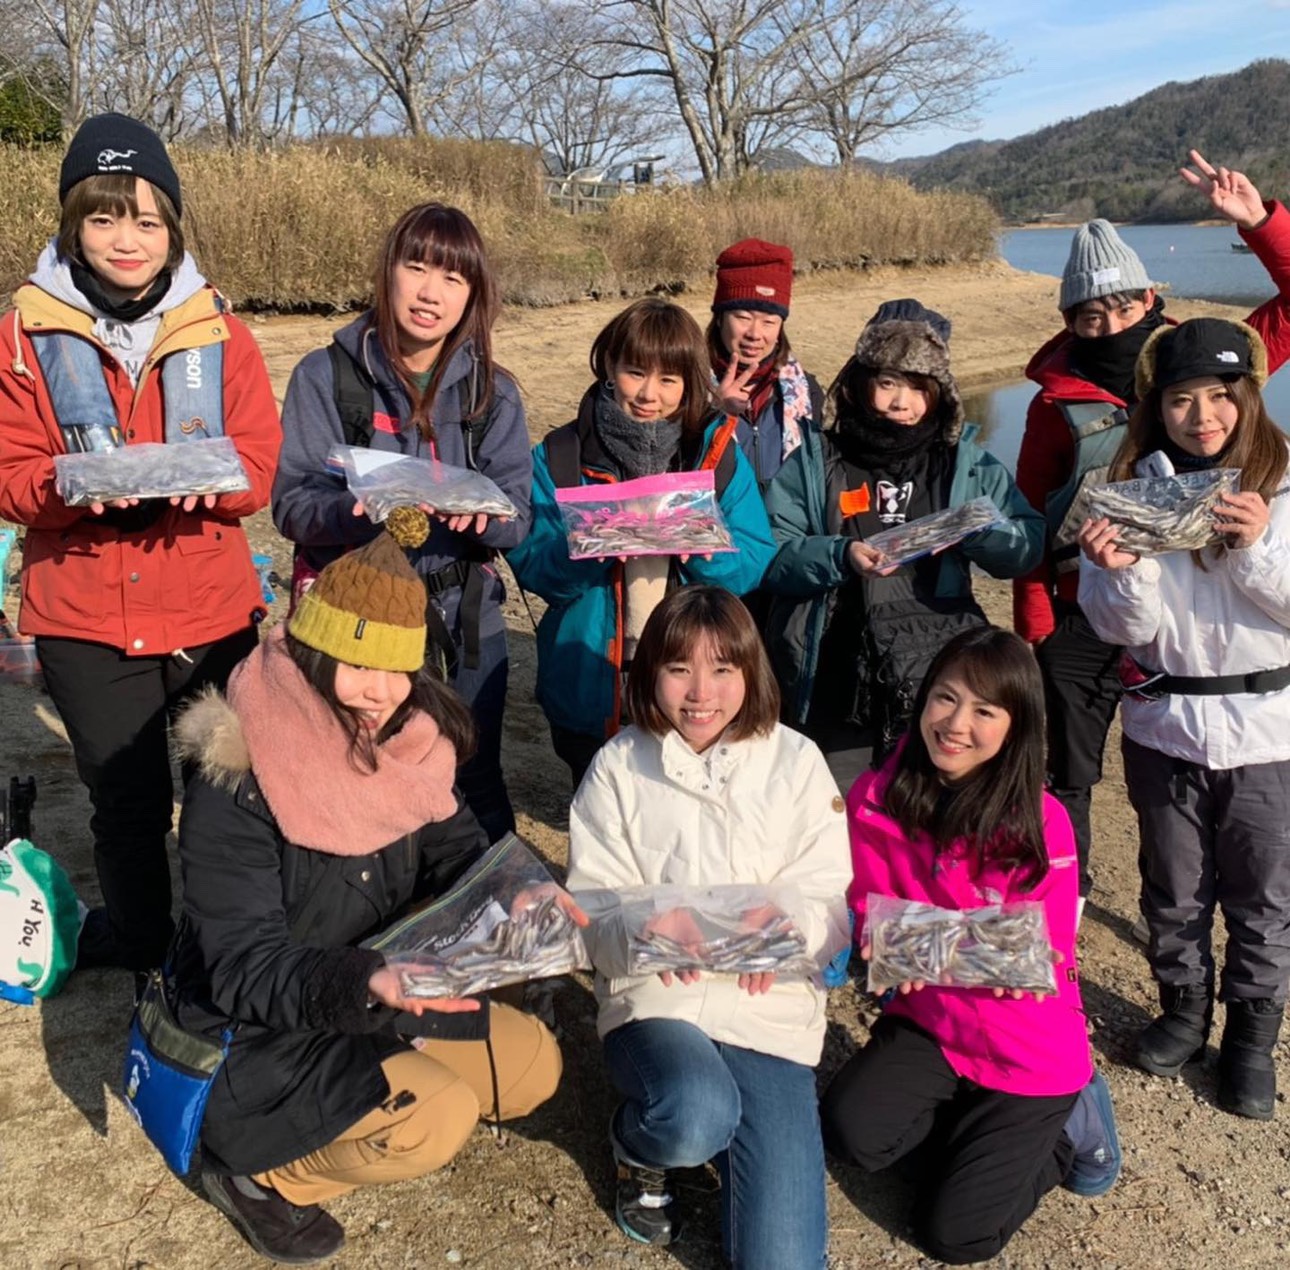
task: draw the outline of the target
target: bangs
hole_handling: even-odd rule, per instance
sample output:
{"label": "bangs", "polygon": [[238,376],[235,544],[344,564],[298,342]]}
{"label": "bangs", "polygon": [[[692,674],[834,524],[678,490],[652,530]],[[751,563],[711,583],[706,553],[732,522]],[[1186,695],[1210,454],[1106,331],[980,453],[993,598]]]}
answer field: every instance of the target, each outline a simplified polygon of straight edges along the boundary
{"label": "bangs", "polygon": [[92,176],[76,184],[69,193],[65,205],[78,220],[90,215],[106,212],[115,217],[128,216],[138,218],[139,210],[136,194],[136,175],[128,173],[112,173]]}
{"label": "bangs", "polygon": [[624,331],[620,349],[609,352],[614,363],[630,365],[645,370],[655,370],[684,377],[692,364],[694,338],[700,334],[697,326],[690,318],[689,325],[695,326],[693,331],[687,329],[687,323],[679,319],[690,317],[674,305],[668,309],[644,314],[641,321],[629,325]]}
{"label": "bangs", "polygon": [[436,205],[427,205],[410,211],[395,229],[389,254],[392,261],[418,263],[461,274],[474,289],[478,287],[485,273],[484,251],[482,241],[474,227],[457,209]]}

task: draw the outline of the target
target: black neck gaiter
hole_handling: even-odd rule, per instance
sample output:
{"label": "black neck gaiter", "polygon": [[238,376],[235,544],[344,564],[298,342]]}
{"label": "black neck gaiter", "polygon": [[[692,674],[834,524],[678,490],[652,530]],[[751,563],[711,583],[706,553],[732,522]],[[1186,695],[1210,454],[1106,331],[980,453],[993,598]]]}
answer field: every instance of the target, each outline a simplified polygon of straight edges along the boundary
{"label": "black neck gaiter", "polygon": [[69,261],[72,282],[100,314],[127,324],[136,321],[149,313],[166,294],[170,286],[171,274],[170,269],[163,269],[158,275],[143,296],[135,299],[121,300],[109,299],[98,278],[92,271],[75,261]]}
{"label": "black neck gaiter", "polygon": [[1114,334],[1091,338],[1073,336],[1073,348],[1070,359],[1072,368],[1083,378],[1128,404],[1133,404],[1136,399],[1134,370],[1138,356],[1149,335],[1165,323],[1163,298],[1157,297],[1151,310],[1135,325]]}

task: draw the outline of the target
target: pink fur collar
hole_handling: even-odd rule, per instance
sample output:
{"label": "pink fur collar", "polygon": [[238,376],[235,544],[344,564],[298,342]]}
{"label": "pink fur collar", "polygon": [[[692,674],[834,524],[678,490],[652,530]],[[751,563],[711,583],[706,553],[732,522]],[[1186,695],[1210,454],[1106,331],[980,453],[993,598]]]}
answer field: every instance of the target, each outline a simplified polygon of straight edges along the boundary
{"label": "pink fur collar", "polygon": [[453,789],[456,767],[455,750],[429,716],[417,710],[402,729],[380,747],[377,771],[360,770],[350,761],[348,736],[328,706],[309,685],[287,651],[281,625],[232,673],[227,696],[240,724],[252,770],[268,806],[285,837],[294,844],[329,854],[351,856],[370,854],[431,822],[447,819],[458,809]]}

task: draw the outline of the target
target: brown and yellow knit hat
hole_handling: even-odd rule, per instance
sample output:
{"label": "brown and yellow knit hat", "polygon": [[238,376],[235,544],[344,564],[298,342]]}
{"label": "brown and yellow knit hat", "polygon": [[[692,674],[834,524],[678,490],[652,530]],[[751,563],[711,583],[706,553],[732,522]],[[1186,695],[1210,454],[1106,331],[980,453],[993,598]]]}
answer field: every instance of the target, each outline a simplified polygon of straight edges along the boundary
{"label": "brown and yellow knit hat", "polygon": [[397,508],[377,539],[325,566],[288,621],[289,634],[302,643],[346,663],[366,668],[414,673],[422,667],[426,656],[426,587],[407,559],[404,548],[419,546],[428,534],[428,522],[421,511]]}

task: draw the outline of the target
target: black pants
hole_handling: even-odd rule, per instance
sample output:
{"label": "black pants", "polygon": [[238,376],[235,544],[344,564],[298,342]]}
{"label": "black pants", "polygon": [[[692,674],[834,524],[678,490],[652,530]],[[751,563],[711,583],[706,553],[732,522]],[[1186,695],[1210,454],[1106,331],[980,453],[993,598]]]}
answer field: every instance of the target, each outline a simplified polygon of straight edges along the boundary
{"label": "black pants", "polygon": [[1102,779],[1104,748],[1121,693],[1117,670],[1121,649],[1100,640],[1077,605],[1054,602],[1057,623],[1054,631],[1036,650],[1044,685],[1047,720],[1048,767],[1050,790],[1067,810],[1073,824],[1080,870],[1080,895],[1090,893],[1091,788]]}
{"label": "black pants", "polygon": [[554,753],[571,768],[572,788],[575,794],[593,758],[604,743],[604,738],[567,729],[551,723],[550,728]]}
{"label": "black pants", "polygon": [[1284,1002],[1290,975],[1290,761],[1255,764],[1228,770],[1210,770],[1124,738],[1123,749],[1128,796],[1139,820],[1143,911],[1150,933],[1149,959],[1157,981],[1166,986],[1213,986],[1216,977],[1212,940],[1215,911],[1221,908],[1228,937],[1219,983],[1220,1000],[1272,998]]}
{"label": "black pants", "polygon": [[142,970],[161,964],[172,932],[170,876],[164,842],[172,824],[173,798],[167,727],[179,705],[210,683],[223,688],[233,667],[255,647],[258,634],[253,626],[218,641],[160,657],[130,657],[110,646],[71,639],[38,637],[37,649],[48,691],[67,729],[80,778],[90,794],[95,865],[112,932],[123,965]]}
{"label": "black pants", "polygon": [[921,1146],[922,1173],[914,1216],[917,1239],[930,1255],[950,1264],[967,1264],[995,1257],[1031,1214],[1044,1194],[1060,1184],[1072,1164],[1073,1147],[1062,1131],[1079,1094],[1034,1098],[986,1089],[955,1074],[934,1039],[905,1019],[883,1016],[875,1025],[869,1043],[842,1068],[823,1095],[821,1116],[826,1148],[834,1157],[872,1172],[882,1170]]}

